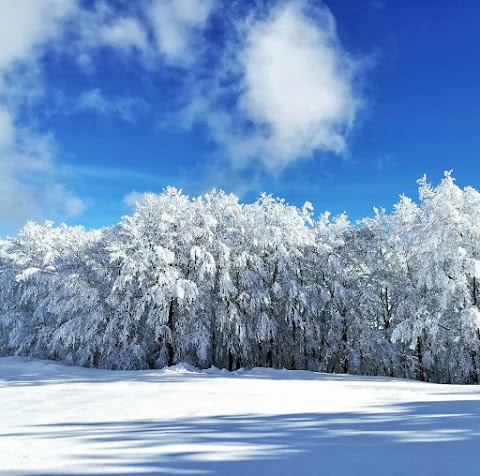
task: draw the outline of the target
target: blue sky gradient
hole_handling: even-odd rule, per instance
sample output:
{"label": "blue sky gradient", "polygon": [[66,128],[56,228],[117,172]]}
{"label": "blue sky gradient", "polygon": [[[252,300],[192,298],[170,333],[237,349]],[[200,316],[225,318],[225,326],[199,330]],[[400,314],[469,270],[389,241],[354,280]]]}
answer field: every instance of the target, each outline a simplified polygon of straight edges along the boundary
{"label": "blue sky gradient", "polygon": [[328,209],[334,214],[346,211],[352,221],[372,214],[373,206],[391,208],[402,192],[416,199],[416,182],[425,172],[431,181],[439,182],[445,170],[453,169],[458,185],[480,188],[480,80],[479,3],[473,0],[455,1],[298,1],[146,0],[131,2],[60,0],[22,1],[0,0],[3,19],[0,23],[0,236],[16,233],[26,220],[63,222],[98,227],[117,223],[122,215],[131,212],[131,193],[158,192],[172,184],[193,197],[215,188],[238,194],[243,202],[252,202],[262,191],[279,196],[296,205],[311,201],[317,215]]}

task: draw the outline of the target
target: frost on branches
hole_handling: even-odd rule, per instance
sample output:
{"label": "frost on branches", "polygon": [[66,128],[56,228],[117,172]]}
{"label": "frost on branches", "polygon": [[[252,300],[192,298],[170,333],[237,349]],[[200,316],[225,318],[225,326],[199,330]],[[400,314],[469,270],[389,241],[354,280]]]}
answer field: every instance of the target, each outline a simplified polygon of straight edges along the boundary
{"label": "frost on branches", "polygon": [[352,225],[344,214],[332,219],[327,212],[314,221],[311,204],[298,208],[263,194],[255,204],[239,204],[237,197],[216,191],[193,200],[171,187],[159,195],[147,194],[132,216],[124,217],[118,226],[94,231],[62,225],[27,223],[17,237],[0,241],[0,355],[16,354],[60,360],[70,364],[111,369],[135,369],[161,367],[184,361],[202,367],[214,366],[231,369],[256,366],[404,377],[435,382],[480,383],[480,193],[472,188],[459,189],[449,172],[435,188],[424,178],[419,181],[419,204],[402,195],[391,214],[375,209],[375,215]]}

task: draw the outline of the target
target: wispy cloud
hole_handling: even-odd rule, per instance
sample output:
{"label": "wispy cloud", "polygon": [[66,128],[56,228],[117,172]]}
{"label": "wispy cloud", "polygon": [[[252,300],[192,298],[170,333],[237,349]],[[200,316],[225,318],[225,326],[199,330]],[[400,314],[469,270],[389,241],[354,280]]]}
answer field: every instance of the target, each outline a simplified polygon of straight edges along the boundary
{"label": "wispy cloud", "polygon": [[32,103],[43,94],[43,79],[37,63],[45,44],[57,41],[61,36],[63,23],[75,8],[74,1],[47,0],[40,2],[0,0],[0,94],[0,214],[3,226],[8,229],[13,230],[28,219],[41,219],[47,214],[53,218],[71,216],[81,213],[85,208],[83,200],[70,191],[56,165],[58,149],[51,135],[37,130],[35,122],[25,120],[25,111],[32,109]]}
{"label": "wispy cloud", "polygon": [[162,180],[162,184],[166,179],[165,177],[160,177],[154,174],[126,168],[122,167],[110,167],[93,165],[73,164],[65,165],[65,171],[71,176],[81,176],[104,181],[119,182],[123,181],[128,182],[134,181],[149,184],[157,184]]}
{"label": "wispy cloud", "polygon": [[148,193],[146,192],[142,193],[135,190],[132,190],[131,192],[124,196],[123,201],[123,202],[127,207],[131,208],[135,208],[138,204],[142,204],[144,201],[145,193]]}
{"label": "wispy cloud", "polygon": [[135,49],[142,51],[148,49],[148,42],[146,30],[144,28],[137,19],[130,17],[122,17],[116,21],[101,27],[99,33],[99,38],[100,42],[113,47],[123,49]]}
{"label": "wispy cloud", "polygon": [[57,166],[58,151],[54,140],[49,135],[39,134],[32,130],[14,125],[11,137],[1,143],[0,148],[0,215],[2,219],[2,226],[13,230],[29,219],[40,220],[46,218],[63,219],[81,214],[85,209],[85,202],[69,189],[61,171]]}
{"label": "wispy cloud", "polygon": [[[281,171],[291,164],[320,152],[346,153],[348,135],[362,107],[362,95],[358,86],[363,70],[362,61],[349,55],[339,41],[334,17],[327,7],[312,0],[232,2],[217,0],[146,0],[139,2],[116,2],[72,0],[0,0],[0,213],[5,222],[18,224],[28,219],[61,218],[82,213],[86,205],[73,188],[75,173],[113,180],[137,179],[148,185],[158,178],[143,173],[87,167],[79,156],[76,171],[62,161],[62,150],[53,133],[43,128],[39,112],[45,98],[54,96],[47,86],[43,59],[47,54],[76,66],[94,82],[98,61],[107,50],[127,67],[140,69],[146,75],[167,75],[177,82],[177,96],[185,99],[185,107],[174,117],[188,128],[200,122],[217,149],[215,156],[222,154],[228,159],[228,173],[241,178],[230,182],[241,185],[243,171],[250,166],[250,175]],[[133,122],[150,108],[160,108],[136,96],[119,96],[94,85],[77,98],[66,97],[62,101],[68,113],[89,112]],[[214,20],[219,31],[208,30]]]}
{"label": "wispy cloud", "polygon": [[76,105],[77,111],[90,111],[105,116],[115,117],[130,122],[134,122],[136,118],[144,113],[149,107],[147,103],[142,99],[138,97],[126,97],[108,98],[97,88],[83,93],[79,98]]}
{"label": "wispy cloud", "polygon": [[393,166],[393,157],[390,155],[386,155],[381,157],[376,160],[376,169],[378,172],[382,172],[389,167]]}
{"label": "wispy cloud", "polygon": [[147,16],[150,20],[156,41],[157,46],[159,51],[168,63],[175,64],[182,66],[188,66],[193,60],[198,50],[198,44],[195,40],[198,34],[205,25],[216,3],[214,0],[153,0],[147,8]]}
{"label": "wispy cloud", "polygon": [[[60,220],[83,213],[86,206],[84,200],[73,191],[68,173],[62,160],[61,148],[50,131],[44,129],[39,119],[39,112],[48,93],[42,60],[47,52],[77,63],[85,73],[94,70],[99,53],[107,48],[121,56],[124,62],[131,61],[147,66],[158,53],[154,44],[150,39],[149,27],[138,8],[126,8],[121,15],[114,4],[101,1],[88,3],[77,0],[44,0],[40,1],[20,0],[0,0],[0,212],[3,230],[14,230],[28,219],[41,220],[45,218]],[[106,95],[99,89],[95,88],[84,93],[76,102],[66,97],[60,112],[90,111],[106,116],[113,116],[132,122],[149,107],[139,97],[114,97]]]}

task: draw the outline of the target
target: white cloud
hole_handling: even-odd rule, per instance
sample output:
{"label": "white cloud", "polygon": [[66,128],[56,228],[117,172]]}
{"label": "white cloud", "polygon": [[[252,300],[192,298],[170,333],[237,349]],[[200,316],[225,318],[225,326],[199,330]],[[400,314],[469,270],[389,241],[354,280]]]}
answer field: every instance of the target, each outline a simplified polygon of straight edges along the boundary
{"label": "white cloud", "polygon": [[168,63],[175,64],[186,65],[190,63],[193,59],[195,52],[193,48],[193,42],[196,32],[204,27],[213,9],[215,4],[214,0],[154,0],[150,6],[147,15],[150,19],[156,40],[158,49],[165,58]]}
{"label": "white cloud", "polygon": [[14,132],[14,128],[12,123],[12,119],[10,113],[4,108],[0,106],[0,150],[10,146],[13,140]]}
{"label": "white cloud", "polygon": [[21,119],[43,92],[42,76],[37,63],[46,44],[54,42],[62,36],[64,23],[75,9],[75,2],[71,0],[46,0],[41,2],[0,0],[0,200],[0,212],[2,231],[14,231],[28,219],[61,218],[82,212],[84,207],[82,200],[69,191],[62,178],[60,170],[56,167],[57,155],[57,148],[53,139],[48,133],[40,133],[35,127],[33,119],[28,123]]}
{"label": "white cloud", "polygon": [[[151,60],[154,49],[149,41],[147,25],[132,11],[130,15],[125,14],[119,17],[118,11],[115,7],[115,2],[97,1],[87,8],[78,3],[77,7],[72,15],[70,29],[71,36],[68,46],[68,52],[87,73],[95,71],[96,60],[100,51],[107,48],[117,53],[122,60],[144,64]],[[133,7],[138,6],[132,2]]]}
{"label": "white cloud", "polygon": [[123,49],[127,49],[135,47],[140,50],[146,49],[148,45],[147,38],[147,34],[140,24],[135,18],[124,17],[111,24],[101,28],[99,36],[103,43],[110,46]]}
{"label": "white cloud", "polygon": [[59,211],[62,216],[71,217],[75,217],[84,213],[86,206],[85,201],[80,198],[73,195],[71,193],[63,184],[56,182],[53,186],[48,188],[45,192],[47,203],[51,203],[52,209],[56,209],[52,207],[57,207],[61,203],[63,207]]}
{"label": "white cloud", "polygon": [[0,0],[0,71],[4,71],[9,68],[17,61],[23,61],[36,53],[35,49],[45,42],[58,36],[61,23],[74,9],[76,0],[44,0],[40,1],[22,0]]}
{"label": "white cloud", "polygon": [[28,220],[58,219],[62,219],[83,213],[85,206],[83,200],[70,191],[64,182],[61,172],[56,166],[57,156],[57,149],[54,141],[50,136],[38,134],[31,130],[16,126],[12,132],[12,136],[9,141],[3,142],[0,146],[0,212],[2,231],[13,232]]}
{"label": "white cloud", "polygon": [[[182,113],[186,125],[203,121],[217,146],[231,159],[232,173],[238,172],[238,168],[254,162],[271,171],[280,170],[292,163],[320,151],[342,154],[346,148],[348,134],[362,104],[356,85],[360,70],[359,66],[340,45],[333,16],[328,9],[311,0],[260,0],[249,3],[224,3],[226,15],[217,17],[225,28],[211,44],[204,34],[219,2],[215,0],[145,0],[141,2],[122,2],[121,14],[117,2],[69,0],[0,0],[0,215],[3,219],[22,223],[28,218],[41,219],[75,215],[83,212],[84,204],[67,186],[58,146],[49,131],[43,130],[37,114],[40,100],[54,96],[45,83],[42,58],[46,52],[77,62],[85,72],[94,72],[97,60],[107,49],[125,64],[139,66],[153,74],[161,74],[159,64],[180,83],[194,85],[178,94],[187,96],[188,106]],[[111,97],[95,87],[74,100],[67,98],[62,103],[74,111],[91,111],[101,115],[133,121],[150,106],[138,97]],[[219,37],[225,38],[224,50],[218,50]]]}
{"label": "white cloud", "polygon": [[[75,60],[86,69],[91,68],[98,52],[103,48],[109,48],[126,58],[132,58],[134,52],[141,62],[153,48],[148,42],[147,29],[133,16],[119,16],[113,5],[100,0],[88,6],[78,0],[0,0],[0,233],[16,231],[27,219],[41,220],[48,219],[61,220],[84,213],[85,205],[83,199],[75,194],[67,184],[67,173],[62,164],[60,150],[52,134],[42,128],[37,114],[42,100],[48,95],[41,59],[47,51]],[[99,90],[93,91],[83,97],[81,105],[106,115],[115,115],[130,122],[147,106],[140,98],[128,98],[106,99]],[[70,40],[64,41],[67,32]]]}
{"label": "white cloud", "polygon": [[308,155],[314,150],[324,150],[341,153],[345,148],[344,130],[352,124],[358,105],[353,93],[349,65],[343,61],[343,52],[339,50],[332,16],[324,9],[321,27],[310,19],[293,4],[273,13],[267,21],[255,24],[248,33],[247,42],[240,59],[244,70],[244,90],[240,100],[240,108],[250,119],[264,127],[263,131],[254,139],[260,152],[277,166],[279,161],[287,163],[298,157]]}
{"label": "white cloud", "polygon": [[55,47],[58,52],[73,59],[85,73],[91,73],[95,71],[99,52],[107,48],[118,55],[122,60],[143,62],[152,48],[149,44],[147,30],[139,19],[133,14],[119,16],[115,2],[109,2],[98,0],[88,5],[80,0],[66,0],[72,1],[74,5],[64,23],[64,32],[68,32],[68,42],[58,42],[54,45],[50,44],[50,48]]}
{"label": "white cloud", "polygon": [[134,190],[129,193],[123,198],[123,203],[129,207],[131,208],[135,208],[138,204],[142,204],[144,201],[145,193],[142,193]]}
{"label": "white cloud", "polygon": [[[334,18],[328,9],[309,6],[307,2],[291,2],[273,7],[266,17],[249,20],[237,29],[243,34],[236,48],[228,50],[221,69],[216,72],[215,78],[195,87],[195,98],[185,111],[186,123],[203,122],[208,126],[214,141],[224,148],[235,164],[242,166],[255,160],[260,161],[270,170],[279,170],[297,160],[311,156],[315,151],[330,152],[341,155],[346,149],[346,139],[362,103],[356,84],[359,66],[340,45]],[[225,77],[230,77],[229,88],[224,88]],[[230,103],[235,105],[229,108],[224,105]]]}
{"label": "white cloud", "polygon": [[106,116],[116,117],[129,122],[133,122],[137,117],[148,109],[148,105],[143,99],[136,97],[125,97],[110,99],[106,98],[100,89],[97,88],[86,92],[80,96],[77,102],[77,110],[95,112],[101,115]]}

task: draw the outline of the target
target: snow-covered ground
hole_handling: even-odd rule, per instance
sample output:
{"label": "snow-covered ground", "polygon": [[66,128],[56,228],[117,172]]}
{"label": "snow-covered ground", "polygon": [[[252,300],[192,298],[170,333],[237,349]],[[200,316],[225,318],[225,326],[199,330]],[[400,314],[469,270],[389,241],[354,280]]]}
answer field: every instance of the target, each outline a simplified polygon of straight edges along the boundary
{"label": "snow-covered ground", "polygon": [[184,365],[160,371],[119,372],[69,367],[49,362],[10,357],[0,359],[0,475],[189,474],[266,475],[480,475],[477,452],[480,447],[480,388],[475,386],[447,386],[391,379],[317,374],[312,372],[260,369],[230,373],[214,370],[200,371]]}

